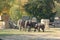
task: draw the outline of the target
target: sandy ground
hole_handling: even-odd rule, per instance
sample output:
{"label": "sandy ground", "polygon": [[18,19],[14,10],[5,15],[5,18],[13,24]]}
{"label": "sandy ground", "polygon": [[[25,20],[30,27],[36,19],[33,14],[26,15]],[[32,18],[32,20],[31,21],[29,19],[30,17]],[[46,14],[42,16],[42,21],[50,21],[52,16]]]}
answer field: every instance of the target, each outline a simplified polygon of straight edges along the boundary
{"label": "sandy ground", "polygon": [[60,40],[60,37],[54,36],[53,36],[50,34],[46,35],[48,34],[43,35],[39,34],[40,35],[30,35],[26,34],[28,35],[14,35],[10,36],[0,37],[2,40]]}
{"label": "sandy ground", "polygon": [[60,28],[56,28],[58,29],[53,29],[49,30],[54,32],[43,32],[35,33],[31,32],[33,33],[29,32],[32,34],[19,34],[13,35],[15,34],[8,36],[3,36],[5,37],[0,36],[0,39],[5,40],[60,40]]}

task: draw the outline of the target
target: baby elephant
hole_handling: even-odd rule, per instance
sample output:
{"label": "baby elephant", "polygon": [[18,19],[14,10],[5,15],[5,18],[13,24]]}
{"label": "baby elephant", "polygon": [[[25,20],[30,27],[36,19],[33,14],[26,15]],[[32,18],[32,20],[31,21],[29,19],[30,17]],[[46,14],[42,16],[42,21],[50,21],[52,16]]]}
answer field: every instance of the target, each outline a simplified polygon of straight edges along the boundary
{"label": "baby elephant", "polygon": [[38,32],[40,32],[40,28],[44,33],[45,25],[44,24],[38,23],[35,25],[35,30],[34,30],[35,32],[37,28]]}

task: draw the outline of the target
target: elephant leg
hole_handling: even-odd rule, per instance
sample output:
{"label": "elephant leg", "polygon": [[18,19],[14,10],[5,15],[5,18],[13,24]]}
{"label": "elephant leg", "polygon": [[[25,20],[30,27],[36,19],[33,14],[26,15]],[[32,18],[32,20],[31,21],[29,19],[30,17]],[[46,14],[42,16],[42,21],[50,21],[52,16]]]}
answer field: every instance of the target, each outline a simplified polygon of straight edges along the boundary
{"label": "elephant leg", "polygon": [[28,28],[28,32],[30,32],[31,31],[31,27],[29,26]]}
{"label": "elephant leg", "polygon": [[40,27],[38,27],[38,32],[40,32]]}
{"label": "elephant leg", "polygon": [[26,31],[27,29],[27,25],[24,30]]}
{"label": "elephant leg", "polygon": [[25,31],[25,28],[23,26],[23,31]]}
{"label": "elephant leg", "polygon": [[21,32],[22,27],[20,25],[19,29]]}
{"label": "elephant leg", "polygon": [[43,32],[44,32],[44,28],[41,28]]}
{"label": "elephant leg", "polygon": [[35,26],[34,31],[35,33],[37,28]]}

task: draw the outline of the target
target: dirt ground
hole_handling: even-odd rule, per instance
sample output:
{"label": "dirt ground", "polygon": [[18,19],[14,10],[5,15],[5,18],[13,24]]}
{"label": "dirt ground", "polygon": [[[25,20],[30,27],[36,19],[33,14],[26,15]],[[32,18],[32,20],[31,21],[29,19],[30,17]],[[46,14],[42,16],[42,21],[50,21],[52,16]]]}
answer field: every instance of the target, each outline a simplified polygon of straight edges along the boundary
{"label": "dirt ground", "polygon": [[53,28],[55,29],[51,29],[48,31],[46,30],[45,32],[41,32],[37,33],[36,32],[34,33],[35,32],[30,32],[30,34],[26,33],[28,34],[15,34],[8,36],[10,35],[4,36],[0,36],[0,39],[5,40],[60,40],[60,28]]}
{"label": "dirt ground", "polygon": [[42,34],[36,35],[30,35],[26,34],[28,35],[14,35],[10,36],[0,37],[2,40],[60,40],[60,35],[59,37],[55,36],[53,36],[50,34],[46,35],[48,34],[40,35]]}

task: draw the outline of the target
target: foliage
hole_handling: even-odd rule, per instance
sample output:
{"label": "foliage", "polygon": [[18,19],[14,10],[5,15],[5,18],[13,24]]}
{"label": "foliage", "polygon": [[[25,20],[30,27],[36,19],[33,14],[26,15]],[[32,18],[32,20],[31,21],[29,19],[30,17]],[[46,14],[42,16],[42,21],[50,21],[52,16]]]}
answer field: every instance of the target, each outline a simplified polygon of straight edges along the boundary
{"label": "foliage", "polygon": [[19,7],[16,7],[12,6],[14,7],[10,8],[10,14],[9,12],[11,20],[16,23],[18,20],[19,19],[23,16],[20,14],[20,12]]}
{"label": "foliage", "polygon": [[55,7],[57,11],[57,12],[56,16],[60,17],[60,3],[55,3],[55,6],[57,7]]}
{"label": "foliage", "polygon": [[56,1],[59,3],[60,3],[60,0],[53,0]]}
{"label": "foliage", "polygon": [[52,11],[55,6],[53,0],[32,0],[34,1],[29,1],[28,3],[24,5],[25,10],[29,13],[34,16],[38,19],[42,19],[42,18],[46,19],[50,19],[54,18],[55,12]]}
{"label": "foliage", "polygon": [[9,9],[9,13],[10,17],[13,21],[14,22],[16,22],[20,17],[21,19],[20,11],[19,7],[15,7],[15,5],[19,5],[17,1],[17,4],[15,1],[17,0],[0,0],[0,14],[5,8],[8,12]]}
{"label": "foliage", "polygon": [[14,0],[0,0],[0,11],[1,13],[4,9],[9,10],[10,9],[12,5],[10,4],[12,4]]}

